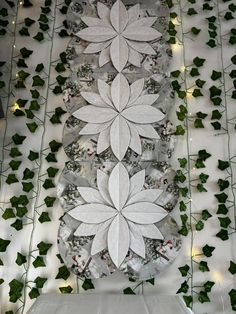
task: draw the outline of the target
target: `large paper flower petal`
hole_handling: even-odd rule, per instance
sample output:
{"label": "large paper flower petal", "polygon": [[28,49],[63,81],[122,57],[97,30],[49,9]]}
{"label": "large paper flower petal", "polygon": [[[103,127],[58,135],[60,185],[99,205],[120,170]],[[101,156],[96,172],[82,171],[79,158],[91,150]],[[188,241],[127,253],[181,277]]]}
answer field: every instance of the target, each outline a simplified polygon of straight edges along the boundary
{"label": "large paper flower petal", "polygon": [[93,123],[102,123],[107,122],[111,120],[116,117],[118,113],[114,110],[109,108],[96,107],[91,105],[87,105],[82,107],[73,113],[73,117],[74,115],[76,118],[86,122]]}
{"label": "large paper flower petal", "polygon": [[133,83],[130,85],[130,96],[128,106],[129,106],[134,102],[135,102],[142,92],[143,90],[144,84],[144,80],[143,78],[138,80],[137,80]]}
{"label": "large paper flower petal", "polygon": [[125,38],[132,40],[139,41],[151,41],[160,37],[161,37],[161,33],[154,29],[155,28],[147,27],[134,27],[128,26],[124,31],[122,34]]}
{"label": "large paper flower petal", "polygon": [[91,250],[91,255],[94,255],[98,253],[107,248],[107,244],[108,228],[105,229],[97,232],[93,240]]}
{"label": "large paper flower petal", "polygon": [[112,43],[110,49],[110,57],[114,66],[118,72],[121,72],[124,68],[127,63],[129,56],[129,49],[126,41],[123,36],[119,35],[112,41]]}
{"label": "large paper flower petal", "polygon": [[130,185],[128,173],[123,164],[119,162],[114,168],[110,176],[108,184],[109,188],[109,193],[111,198],[114,205],[118,211],[121,211],[127,200],[129,193],[129,185]]}
{"label": "large paper flower petal", "polygon": [[165,116],[161,111],[151,106],[143,105],[138,105],[134,107],[130,107],[122,111],[122,113],[121,113],[123,117],[132,122],[139,123],[144,123],[142,124],[149,123],[153,123],[162,120]]}
{"label": "large paper flower petal", "polygon": [[111,100],[111,89],[109,85],[105,82],[102,80],[98,79],[98,90],[100,95],[104,102],[111,106],[112,107],[114,107]]}
{"label": "large paper flower petal", "polygon": [[99,94],[91,92],[81,92],[81,96],[89,103],[95,106],[102,107],[109,107],[103,100]]}
{"label": "large paper flower petal", "polygon": [[137,4],[133,6],[128,9],[128,25],[129,25],[138,19],[140,11],[140,6],[141,5]]}
{"label": "large paper flower petal", "polygon": [[84,53],[91,54],[99,52],[103,50],[110,45],[112,41],[110,40],[108,40],[108,41],[96,43],[90,43],[83,52]]}
{"label": "large paper flower petal", "polygon": [[152,203],[146,202],[139,202],[141,203],[137,203],[129,205],[124,208],[123,207],[122,213],[124,217],[133,222],[141,224],[149,224],[157,222],[163,219],[167,214],[167,212],[159,206]]}
{"label": "large paper flower petal", "polygon": [[77,188],[81,196],[85,201],[85,202],[90,203],[98,203],[103,204],[104,202],[104,201],[99,192],[99,191],[93,188],[89,187],[79,187]]}
{"label": "large paper flower petal", "polygon": [[107,149],[110,145],[110,127],[107,127],[107,128],[100,132],[98,139],[97,146],[97,153],[99,154]]}
{"label": "large paper flower petal", "polygon": [[163,240],[164,238],[162,234],[158,228],[153,224],[148,225],[136,224],[137,228],[139,229],[141,233],[144,237],[154,239],[158,239]]}
{"label": "large paper flower petal", "polygon": [[113,262],[116,266],[118,269],[121,264],[126,256],[129,248],[130,241],[130,237],[128,225],[126,221],[123,217],[122,215],[117,215],[111,224],[108,231],[108,235],[107,239],[108,247],[109,254]]}
{"label": "large paper flower petal", "polygon": [[97,172],[97,184],[99,191],[106,203],[107,203],[112,206],[114,206],[110,197],[109,190],[108,191],[108,186],[109,176],[105,173],[102,171],[98,169]]}
{"label": "large paper flower petal", "polygon": [[123,74],[119,73],[115,78],[112,83],[111,86],[111,96],[113,103],[118,111],[121,112],[126,106],[128,102],[130,95],[130,88],[127,80]]}
{"label": "large paper flower petal", "polygon": [[140,171],[131,177],[130,181],[130,185],[129,198],[131,198],[142,190],[145,180],[145,170],[142,170]]}
{"label": "large paper flower petal", "polygon": [[122,1],[118,0],[117,0],[113,6],[112,7],[110,13],[110,20],[112,25],[117,32],[118,33],[122,33],[126,26],[128,22],[128,13]]}
{"label": "large paper flower petal", "polygon": [[130,131],[126,121],[121,115],[118,115],[112,124],[110,130],[110,140],[111,148],[114,154],[117,158],[118,160],[122,160],[124,157],[129,145],[130,141]]}
{"label": "large paper flower petal", "polygon": [[154,203],[158,198],[162,192],[160,189],[146,189],[148,190],[143,190],[139,192],[130,198],[126,204],[127,207],[128,205],[140,202],[147,202]]}
{"label": "large paper flower petal", "polygon": [[152,125],[146,124],[135,124],[135,126],[140,136],[148,138],[157,139],[161,138],[160,137]]}
{"label": "large paper flower petal", "polygon": [[156,54],[155,50],[152,48],[150,44],[143,42],[139,42],[128,40],[127,42],[129,46],[140,53],[151,55]]}
{"label": "large paper flower petal", "polygon": [[112,28],[108,27],[99,27],[95,26],[97,27],[91,27],[85,28],[78,32],[76,35],[82,39],[89,42],[96,42],[94,43],[103,42],[109,40],[115,37],[117,34]]}
{"label": "large paper flower petal", "polygon": [[137,226],[133,223],[130,221],[128,221],[128,225],[130,230],[130,249],[135,253],[143,258],[145,258],[145,245],[143,237],[141,232]]}
{"label": "large paper flower petal", "polygon": [[81,135],[91,135],[100,133],[108,127],[113,122],[111,121],[112,122],[102,123],[97,123],[99,124],[92,123],[88,123],[84,128],[83,127],[79,133]]}

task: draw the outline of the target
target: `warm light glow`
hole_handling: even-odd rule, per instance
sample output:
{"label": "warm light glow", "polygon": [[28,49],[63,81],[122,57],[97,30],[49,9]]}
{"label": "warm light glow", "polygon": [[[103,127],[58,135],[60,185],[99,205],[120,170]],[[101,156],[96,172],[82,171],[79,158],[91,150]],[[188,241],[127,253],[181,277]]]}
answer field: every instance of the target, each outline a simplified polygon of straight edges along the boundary
{"label": "warm light glow", "polygon": [[185,65],[184,67],[183,65],[180,69],[181,72],[184,72],[186,69]]}
{"label": "warm light glow", "polygon": [[16,45],[13,45],[13,48],[16,48]]}
{"label": "warm light glow", "polygon": [[192,247],[191,249],[191,246],[188,250],[188,256],[191,257],[196,257],[196,256],[201,254],[201,252],[199,248],[197,247]]}
{"label": "warm light glow", "polygon": [[12,21],[12,24],[15,24],[15,21]]}
{"label": "warm light glow", "polygon": [[11,111],[14,112],[18,109],[20,109],[20,106],[15,102],[13,106],[11,107]]}
{"label": "warm light glow", "polygon": [[189,88],[186,92],[188,100],[189,99],[193,98],[193,94],[192,96],[194,90],[192,87],[190,90]]}
{"label": "warm light glow", "polygon": [[178,18],[177,17],[172,19],[171,18],[171,22],[175,25],[177,26],[180,25],[180,22]]}
{"label": "warm light glow", "polygon": [[24,3],[21,1],[18,3],[21,5]]}
{"label": "warm light glow", "polygon": [[212,273],[212,277],[215,282],[222,282],[223,281],[223,277],[222,273],[221,273],[218,271],[213,271]]}
{"label": "warm light glow", "polygon": [[181,47],[181,44],[177,43],[176,44],[172,44],[171,47],[171,48],[173,52],[177,52],[180,51]]}

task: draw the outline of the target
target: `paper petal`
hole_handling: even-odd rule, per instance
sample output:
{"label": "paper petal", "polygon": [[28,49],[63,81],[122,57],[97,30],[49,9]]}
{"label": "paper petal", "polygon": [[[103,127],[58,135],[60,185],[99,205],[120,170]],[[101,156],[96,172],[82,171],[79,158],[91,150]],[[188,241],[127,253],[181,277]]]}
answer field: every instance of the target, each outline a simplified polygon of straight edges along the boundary
{"label": "paper petal", "polygon": [[98,2],[97,5],[97,12],[99,17],[104,21],[106,21],[107,24],[111,25],[110,22],[110,9],[102,3],[100,2]]}
{"label": "paper petal", "polygon": [[87,53],[90,54],[99,52],[106,48],[111,44],[111,40],[107,41],[99,43],[90,43],[83,52],[83,53]]}
{"label": "paper petal", "polygon": [[115,37],[117,34],[115,31],[108,27],[99,27],[95,26],[97,27],[92,27],[84,28],[75,35],[86,41],[93,42],[103,42],[111,39]]}
{"label": "paper petal", "polygon": [[144,80],[143,78],[138,80],[137,80],[133,83],[130,85],[130,96],[128,106],[130,106],[130,104],[131,104],[139,97],[143,90],[144,84]]}
{"label": "paper petal", "polygon": [[109,206],[107,206],[103,204],[83,204],[85,205],[80,205],[74,208],[68,212],[69,215],[79,221],[87,223],[100,223],[105,221],[113,217],[117,214],[117,211],[113,208]]}
{"label": "paper petal", "polygon": [[108,185],[109,187],[109,193],[113,203],[117,210],[121,210],[125,204],[127,200],[129,192],[129,184],[130,186],[129,180],[129,176],[127,171],[123,164],[119,162],[114,168],[111,173],[110,176]]}
{"label": "paper petal", "polygon": [[81,92],[81,96],[89,103],[95,106],[103,107],[107,107],[108,106],[103,100],[99,94],[90,92]]}
{"label": "paper petal", "polygon": [[97,184],[99,191],[101,195],[105,201],[107,203],[112,206],[115,205],[112,202],[108,189],[108,184],[109,178],[107,174],[102,171],[98,169],[97,172]]}
{"label": "paper petal", "polygon": [[119,73],[115,78],[112,83],[111,86],[111,96],[113,103],[119,112],[121,112],[126,106],[128,102],[130,94],[130,88],[127,80],[123,74]]}
{"label": "paper petal", "polygon": [[135,126],[140,136],[142,136],[148,138],[159,139],[160,137],[154,128],[154,127],[148,124],[147,125],[143,124],[135,124]]}
{"label": "paper petal", "polygon": [[129,27],[135,28],[138,27],[143,27],[143,26],[147,27],[151,27],[157,19],[157,17],[145,17],[140,19],[139,19],[130,24],[129,23]]}
{"label": "paper petal", "polygon": [[121,72],[127,63],[129,55],[129,49],[126,40],[120,35],[118,35],[112,42],[111,46],[110,47],[110,57],[114,66],[118,72]]}
{"label": "paper petal", "polygon": [[139,134],[136,128],[135,129],[135,125],[129,124],[130,134],[130,140],[129,147],[135,152],[139,155],[141,155],[142,151],[142,148]]}
{"label": "paper petal", "polygon": [[110,145],[110,127],[109,127],[105,129],[99,134],[97,145],[97,154],[99,154],[107,149]]}
{"label": "paper petal", "polygon": [[140,5],[138,4],[135,5],[128,9],[128,24],[130,24],[137,20],[139,16],[140,9]]}
{"label": "paper petal", "polygon": [[130,187],[129,196],[130,198],[142,190],[145,180],[145,170],[142,170],[140,171],[131,177],[130,182]]}
{"label": "paper petal", "polygon": [[103,204],[104,202],[104,201],[99,192],[99,191],[93,188],[89,187],[77,187],[77,189],[79,192],[82,198],[88,203],[96,203]]}
{"label": "paper petal", "polygon": [[158,228],[153,224],[147,225],[136,224],[137,227],[140,231],[142,235],[143,236],[147,238],[156,239],[158,239],[163,240],[164,238],[162,234]]}
{"label": "paper petal", "polygon": [[82,107],[73,113],[73,116],[83,121],[91,123],[102,123],[107,122],[111,120],[117,116],[117,112],[115,110],[108,108],[96,107],[91,105],[87,105]]}
{"label": "paper petal", "polygon": [[132,105],[151,105],[158,99],[159,95],[160,94],[145,94],[147,95],[143,95],[137,98],[136,101],[134,101]]}
{"label": "paper petal", "polygon": [[112,122],[106,122],[108,123],[104,123],[96,124],[91,123],[85,124],[87,125],[83,128],[82,129],[79,133],[81,135],[92,135],[97,134],[101,132],[107,128]]}
{"label": "paper petal", "polygon": [[130,131],[125,119],[122,116],[118,115],[112,124],[110,130],[110,143],[112,150],[114,154],[118,160],[122,160],[124,157],[127,151],[130,141]]}
{"label": "paper petal", "polygon": [[144,123],[142,124],[148,123],[152,123],[157,122],[163,119],[165,116],[161,111],[151,106],[143,105],[138,105],[134,107],[133,106],[126,109],[121,112],[123,113],[121,113],[123,117],[132,122],[139,123]]}
{"label": "paper petal", "polygon": [[147,202],[139,202],[141,203],[137,203],[126,206],[122,211],[123,216],[129,220],[130,220],[136,223],[143,224],[149,224],[157,222],[163,219],[167,214],[167,212],[159,206],[155,204]]}
{"label": "paper petal", "polygon": [[127,254],[129,247],[130,242],[129,229],[126,220],[121,216],[123,215],[117,215],[114,219],[109,228],[108,233],[108,248],[109,254],[113,262],[118,269],[119,267],[124,260]]}
{"label": "paper petal", "polygon": [[133,65],[137,67],[140,67],[141,65],[141,59],[140,55],[137,51],[130,47],[129,49],[129,53],[128,62]]}
{"label": "paper petal", "polygon": [[106,103],[112,107],[114,108],[114,107],[111,101],[111,88],[107,83],[102,80],[98,79],[98,87],[99,93],[101,97],[104,101]]}
{"label": "paper petal", "polygon": [[150,44],[143,42],[137,42],[129,40],[127,42],[129,46],[140,53],[151,55],[155,55],[156,53],[156,52],[152,47]]}
{"label": "paper petal", "polygon": [[147,202],[154,203],[158,198],[162,192],[162,190],[158,189],[146,189],[148,190],[143,190],[133,196],[134,197],[129,198],[129,199],[126,205],[127,206],[134,203],[145,202]]}
{"label": "paper petal", "polygon": [[103,20],[98,18],[85,16],[81,16],[81,20],[88,26],[91,27],[95,26],[96,28],[96,26],[105,27],[107,26],[107,23],[103,23],[105,22]]}
{"label": "paper petal", "polygon": [[130,231],[130,249],[135,253],[143,258],[145,258],[145,245],[142,234],[135,224],[129,221],[128,224]]}
{"label": "paper petal", "polygon": [[122,34],[125,38],[132,40],[139,41],[151,41],[158,38],[162,36],[162,34],[153,28],[149,27],[134,27],[128,26],[124,31]]}
{"label": "paper petal", "polygon": [[102,251],[107,248],[107,243],[108,227],[107,229],[97,232],[93,240],[91,248],[91,254],[92,256]]}
{"label": "paper petal", "polygon": [[99,67],[101,67],[105,65],[106,64],[111,61],[110,54],[110,46],[106,48],[101,51],[99,58]]}
{"label": "paper petal", "polygon": [[93,224],[85,223],[81,223],[74,233],[74,236],[88,236],[95,235],[98,231],[100,227],[101,224]]}
{"label": "paper petal", "polygon": [[128,14],[126,9],[122,1],[118,0],[117,0],[113,6],[112,7],[110,13],[110,19],[111,23],[114,28],[118,33],[122,33],[126,26],[128,21]]}

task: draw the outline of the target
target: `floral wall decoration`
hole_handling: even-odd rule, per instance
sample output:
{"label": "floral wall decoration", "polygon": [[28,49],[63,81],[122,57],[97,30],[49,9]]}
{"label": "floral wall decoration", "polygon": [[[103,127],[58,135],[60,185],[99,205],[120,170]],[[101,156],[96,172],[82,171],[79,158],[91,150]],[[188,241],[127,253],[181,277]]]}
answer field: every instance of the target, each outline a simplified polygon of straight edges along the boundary
{"label": "floral wall decoration", "polygon": [[[67,266],[78,276],[88,278],[97,278],[106,276],[119,269],[134,280],[150,280],[175,259],[181,246],[181,241],[176,222],[169,214],[178,200],[178,188],[174,181],[175,175],[169,163],[173,148],[174,128],[166,116],[173,103],[173,94],[167,71],[171,52],[162,34],[167,31],[168,15],[168,7],[163,3],[145,5],[144,1],[132,6],[119,0],[105,3],[97,2],[88,3],[78,2],[71,6],[71,12],[68,16],[68,23],[75,36],[67,49],[67,53],[71,70],[71,75],[66,83],[64,98],[66,106],[71,114],[65,125],[63,142],[65,151],[72,160],[67,163],[58,185],[58,194],[62,205],[66,212],[62,219],[58,234],[59,250]],[[164,15],[154,16],[159,9]],[[72,23],[76,20],[77,27]]]}

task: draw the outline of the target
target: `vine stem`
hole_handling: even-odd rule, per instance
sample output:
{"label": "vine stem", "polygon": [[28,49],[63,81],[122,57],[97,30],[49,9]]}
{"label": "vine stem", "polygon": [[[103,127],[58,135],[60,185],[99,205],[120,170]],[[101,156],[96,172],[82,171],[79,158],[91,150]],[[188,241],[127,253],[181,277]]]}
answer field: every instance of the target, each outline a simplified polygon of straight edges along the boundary
{"label": "vine stem", "polygon": [[[28,251],[31,252],[33,251],[33,241],[34,233],[36,225],[36,217],[37,213],[36,208],[38,208],[39,197],[40,193],[39,192],[41,188],[41,182],[39,179],[42,166],[42,161],[43,153],[42,155],[43,147],[43,141],[46,129],[45,127],[46,117],[47,101],[49,93],[49,82],[52,64],[50,63],[49,67],[48,76],[48,86],[45,100],[46,99],[44,107],[44,118],[42,126],[43,126],[42,138],[41,142],[40,147],[39,167],[37,177],[37,190],[38,192],[36,197],[35,200],[33,208],[33,215],[32,220],[33,218],[32,224],[33,224],[30,236],[29,249]],[[24,295],[23,300],[24,304],[22,309],[21,314],[23,314],[25,309],[26,303],[26,299],[27,295],[26,294],[29,271],[31,263],[33,256],[30,254],[28,257],[24,283]],[[55,0],[55,4],[53,13],[54,17],[52,27],[52,38],[50,51],[49,56],[48,55],[50,61],[51,60],[53,51],[53,46],[54,30],[56,18],[57,0]]]}
{"label": "vine stem", "polygon": [[[189,221],[191,233],[190,236],[190,255],[191,253],[190,266],[191,273],[190,280],[190,287],[192,300],[193,300],[193,266],[194,268],[193,261],[192,252],[194,236],[193,237],[192,220],[192,202],[191,181],[191,174],[190,176],[191,168],[191,160],[190,155],[191,157],[189,141],[190,136],[189,131],[189,123],[188,118],[185,119],[186,127],[186,141],[187,157],[188,163],[187,163],[188,185],[188,190],[190,202],[189,203]],[[186,58],[186,52],[184,31],[183,20],[183,8],[181,4],[181,1],[178,1],[180,14],[181,23],[180,24],[182,36],[181,40],[182,44],[182,51],[183,65],[186,69],[187,65],[185,62]],[[187,81],[187,74],[185,70],[183,74],[184,78],[183,80],[184,82],[185,90],[187,91],[188,90]],[[185,97],[184,101],[188,110],[189,105],[188,102],[187,97]],[[193,308],[193,301],[192,301],[191,308]]]}
{"label": "vine stem", "polygon": [[234,176],[232,164],[231,158],[232,160],[231,153],[231,137],[229,127],[229,122],[228,124],[229,119],[228,112],[228,108],[226,84],[225,85],[226,80],[225,75],[224,60],[223,56],[224,54],[222,42],[222,32],[220,15],[219,2],[220,1],[216,0],[217,9],[217,13],[219,30],[220,50],[220,55],[222,71],[223,87],[224,94],[225,114],[227,136],[228,155],[230,174],[229,172],[230,178],[231,184],[230,184],[232,196],[233,198],[233,206],[234,220],[235,230],[236,228],[236,198],[233,185],[234,185]]}

